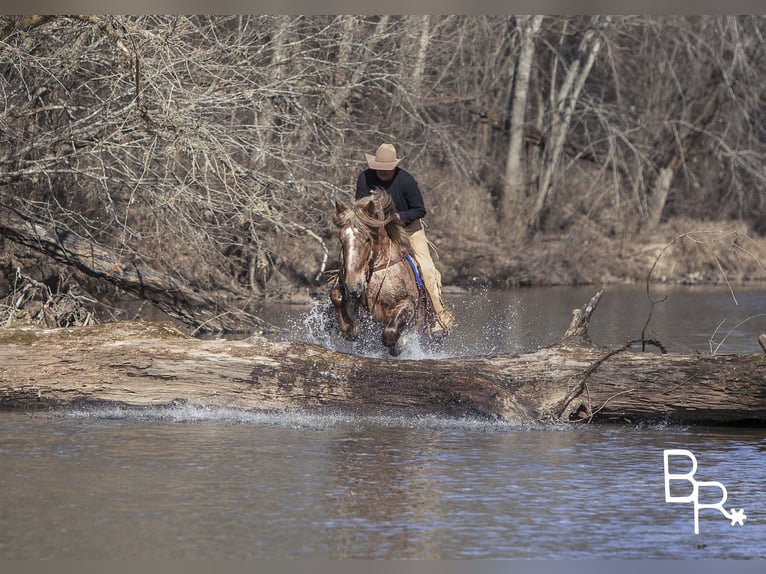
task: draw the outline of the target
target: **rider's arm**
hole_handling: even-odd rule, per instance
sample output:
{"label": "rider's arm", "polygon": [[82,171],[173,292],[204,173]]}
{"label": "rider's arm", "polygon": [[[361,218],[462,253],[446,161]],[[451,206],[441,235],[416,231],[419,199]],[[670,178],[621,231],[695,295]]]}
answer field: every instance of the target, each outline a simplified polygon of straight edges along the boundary
{"label": "rider's arm", "polygon": [[359,175],[357,180],[356,187],[355,199],[358,200],[369,195],[370,195],[370,188],[368,183],[366,177],[365,171],[361,171]]}
{"label": "rider's arm", "polygon": [[410,176],[403,180],[403,184],[401,192],[407,204],[407,209],[399,212],[400,217],[404,226],[416,220],[422,218],[427,214],[422,195],[416,180],[411,174],[407,174]]}

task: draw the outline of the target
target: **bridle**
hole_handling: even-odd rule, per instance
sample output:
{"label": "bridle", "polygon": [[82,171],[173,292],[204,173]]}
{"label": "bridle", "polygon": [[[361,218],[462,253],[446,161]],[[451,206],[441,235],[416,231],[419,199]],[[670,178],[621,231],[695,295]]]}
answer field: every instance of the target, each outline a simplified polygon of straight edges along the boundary
{"label": "bridle", "polygon": [[[372,276],[376,273],[383,272],[387,274],[389,269],[397,265],[406,261],[405,257],[400,253],[396,258],[392,260],[390,254],[387,260],[381,261],[375,266],[375,261],[378,260],[379,251],[375,247],[371,247],[367,263],[367,270],[365,274],[365,280],[369,283]],[[344,281],[342,282],[345,290],[345,263],[343,249],[341,246],[340,255],[341,268]],[[377,301],[385,281],[386,276],[384,275],[373,300]],[[371,235],[370,231],[362,231],[365,233]],[[377,241],[372,245],[377,245]],[[354,225],[350,223],[348,225]]]}

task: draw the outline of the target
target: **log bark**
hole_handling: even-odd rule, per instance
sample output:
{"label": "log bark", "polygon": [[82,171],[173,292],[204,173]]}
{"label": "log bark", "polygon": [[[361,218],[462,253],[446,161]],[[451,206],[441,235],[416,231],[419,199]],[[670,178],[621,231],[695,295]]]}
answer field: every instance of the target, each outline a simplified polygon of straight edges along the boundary
{"label": "log bark", "polygon": [[199,332],[207,333],[230,332],[251,332],[257,329],[272,328],[255,317],[240,310],[229,307],[194,289],[184,282],[161,273],[135,258],[131,259],[93,241],[80,237],[68,229],[48,224],[10,207],[0,204],[0,234],[15,242],[47,255],[59,262],[72,266],[88,275],[115,285],[152,303],[172,317],[178,319]]}
{"label": "log bark", "polygon": [[528,354],[426,360],[377,359],[351,356],[306,343],[272,342],[258,336],[243,341],[190,339],[166,324],[142,323],[117,323],[53,330],[24,327],[0,328],[0,407],[29,409],[78,405],[118,404],[128,407],[167,406],[181,402],[207,406],[270,411],[299,410],[317,413],[342,413],[358,415],[432,415],[448,417],[478,417],[527,424],[660,421],[689,424],[764,424],[766,418],[766,354],[738,355],[680,355],[633,351],[630,345],[611,350],[593,346],[587,339],[587,320],[601,293],[575,314],[567,335],[560,344]]}

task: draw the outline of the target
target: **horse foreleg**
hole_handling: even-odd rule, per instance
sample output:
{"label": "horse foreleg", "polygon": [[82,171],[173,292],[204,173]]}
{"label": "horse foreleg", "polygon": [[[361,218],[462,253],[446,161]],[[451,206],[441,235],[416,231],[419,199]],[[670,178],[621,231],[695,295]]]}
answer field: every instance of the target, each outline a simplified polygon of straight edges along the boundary
{"label": "horse foreleg", "polygon": [[349,340],[353,340],[357,338],[359,333],[359,328],[352,316],[350,303],[341,288],[336,286],[330,290],[330,299],[335,309],[340,330],[344,337]]}
{"label": "horse foreleg", "polygon": [[398,356],[401,352],[400,338],[403,331],[409,322],[413,319],[415,310],[411,305],[405,305],[400,307],[394,317],[387,322],[383,330],[383,343],[389,350],[390,355],[394,356]]}

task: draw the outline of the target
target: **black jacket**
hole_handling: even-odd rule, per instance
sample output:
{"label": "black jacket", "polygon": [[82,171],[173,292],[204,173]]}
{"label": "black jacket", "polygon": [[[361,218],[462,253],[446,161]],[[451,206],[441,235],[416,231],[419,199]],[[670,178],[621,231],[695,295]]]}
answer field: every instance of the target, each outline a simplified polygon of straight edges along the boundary
{"label": "black jacket", "polygon": [[357,182],[355,198],[360,199],[367,196],[378,187],[388,191],[401,218],[404,226],[425,216],[426,211],[422,195],[416,180],[409,172],[397,167],[395,175],[392,180],[385,182],[381,180],[373,169],[366,169],[359,174]]}

